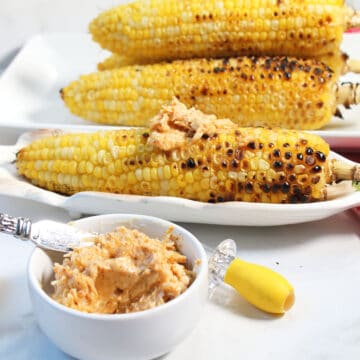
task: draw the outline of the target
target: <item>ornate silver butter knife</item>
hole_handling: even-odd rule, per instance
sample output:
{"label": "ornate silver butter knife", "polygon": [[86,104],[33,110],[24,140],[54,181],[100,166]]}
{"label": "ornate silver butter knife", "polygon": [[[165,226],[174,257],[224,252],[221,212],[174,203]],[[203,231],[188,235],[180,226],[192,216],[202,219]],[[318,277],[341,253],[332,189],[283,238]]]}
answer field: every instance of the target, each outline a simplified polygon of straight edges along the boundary
{"label": "ornate silver butter knife", "polygon": [[90,246],[94,244],[90,239],[97,234],[82,231],[74,226],[49,220],[44,220],[34,223],[32,223],[30,219],[21,217],[13,217],[6,214],[0,213],[0,232],[12,235],[23,240],[30,240],[39,247],[49,250],[64,252],[68,252],[78,247]]}

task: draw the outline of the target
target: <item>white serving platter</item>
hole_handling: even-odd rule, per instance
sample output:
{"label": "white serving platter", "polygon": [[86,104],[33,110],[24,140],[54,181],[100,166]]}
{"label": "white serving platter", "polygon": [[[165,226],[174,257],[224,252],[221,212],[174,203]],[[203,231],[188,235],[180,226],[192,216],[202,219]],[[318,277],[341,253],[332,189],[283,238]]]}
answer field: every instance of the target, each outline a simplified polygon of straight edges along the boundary
{"label": "white serving platter", "polygon": [[[135,213],[156,216],[172,221],[198,223],[226,225],[261,226],[269,226],[293,224],[323,219],[353,207],[360,206],[360,191],[350,193],[332,200],[306,204],[275,204],[240,202],[231,202],[214,204],[204,203],[175,197],[157,196],[153,197],[147,196],[125,195],[95,192],[80,192],[71,196],[65,196],[36,187],[23,178],[18,176],[14,162],[16,153],[20,148],[39,137],[51,134],[54,130],[38,130],[21,135],[15,146],[0,146],[0,194],[32,200],[65,209],[73,213],[91,214],[122,213]],[[333,152],[331,157],[350,162],[350,161]]]}
{"label": "white serving platter", "polygon": [[[86,34],[70,33],[40,34],[30,40],[19,53],[0,79],[0,127],[23,129],[60,128],[85,129],[89,127],[96,128],[104,128],[104,127],[72,115],[64,105],[59,95],[59,90],[72,80],[76,79],[82,74],[96,71],[96,64],[106,57],[107,52],[103,51],[96,43],[92,42],[90,36]],[[350,110],[343,110],[344,119],[333,118],[328,125],[317,133],[322,136],[333,146],[345,148],[356,148],[360,146],[360,105]],[[343,49],[353,58],[360,59],[360,34],[344,34]],[[360,74],[347,74],[342,80],[360,81]]]}

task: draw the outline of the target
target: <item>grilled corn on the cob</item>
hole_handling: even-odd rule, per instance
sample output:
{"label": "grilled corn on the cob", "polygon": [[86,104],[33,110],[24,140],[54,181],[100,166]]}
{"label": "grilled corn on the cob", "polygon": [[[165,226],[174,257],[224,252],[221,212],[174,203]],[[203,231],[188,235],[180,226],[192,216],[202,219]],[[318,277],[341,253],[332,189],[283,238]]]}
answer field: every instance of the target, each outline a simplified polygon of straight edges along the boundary
{"label": "grilled corn on the cob", "polygon": [[151,129],[137,128],[81,134],[66,134],[41,139],[32,143],[17,153],[16,165],[19,173],[27,178],[35,185],[64,194],[70,194],[88,190],[128,194],[173,196],[208,202],[241,201],[283,203],[302,203],[326,199],[326,185],[334,180],[333,165],[329,158],[329,147],[324,140],[313,134],[288,130],[272,130],[260,128],[239,128],[228,120],[216,120],[214,116],[206,115],[195,109],[186,110],[184,104],[176,103],[163,108]]}
{"label": "grilled corn on the cob", "polygon": [[[354,59],[349,59],[348,55],[344,53],[340,52],[336,52],[320,56],[318,60],[326,64],[337,75],[345,74],[349,72],[360,73],[360,60]],[[132,58],[116,54],[112,54],[101,62],[98,63],[97,67],[99,71],[110,70],[126,66],[133,65],[141,65],[152,64],[156,61],[151,61],[145,58]]]}
{"label": "grilled corn on the cob", "polygon": [[170,63],[125,67],[113,70],[84,75],[61,90],[62,97],[72,113],[89,120],[102,123],[123,125],[148,126],[150,118],[158,112],[163,104],[176,97],[188,106],[194,106],[206,113],[229,118],[241,126],[275,126],[302,129],[318,129],[328,123],[339,104],[349,105],[360,101],[360,87],[351,88],[336,85],[336,77],[327,66],[312,59],[302,60],[285,57],[242,57],[237,58],[209,60],[205,59],[181,60]]}
{"label": "grilled corn on the cob", "polygon": [[246,55],[284,55],[302,57],[315,57],[337,52],[340,46],[344,30],[360,23],[359,14],[344,5],[344,0],[260,0],[256,1],[236,0],[232,1],[222,0],[140,0],[105,11],[92,21],[89,28],[93,38],[104,48],[127,57],[148,59],[152,61],[166,59],[170,60],[200,57],[220,57]]}

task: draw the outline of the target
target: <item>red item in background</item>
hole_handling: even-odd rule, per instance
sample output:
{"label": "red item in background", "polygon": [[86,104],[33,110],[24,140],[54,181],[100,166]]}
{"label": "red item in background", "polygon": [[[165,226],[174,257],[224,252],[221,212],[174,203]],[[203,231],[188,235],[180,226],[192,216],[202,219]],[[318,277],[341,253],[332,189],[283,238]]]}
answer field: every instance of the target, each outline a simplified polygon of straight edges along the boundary
{"label": "red item in background", "polygon": [[354,161],[358,163],[360,163],[360,149],[354,150],[354,152],[352,152],[347,149],[342,151],[341,149],[335,149],[333,150],[350,160]]}
{"label": "red item in background", "polygon": [[360,219],[360,207],[357,207],[353,209],[353,211]]}
{"label": "red item in background", "polygon": [[351,28],[353,29],[349,29],[345,32],[350,33],[356,33],[360,32],[360,28]]}

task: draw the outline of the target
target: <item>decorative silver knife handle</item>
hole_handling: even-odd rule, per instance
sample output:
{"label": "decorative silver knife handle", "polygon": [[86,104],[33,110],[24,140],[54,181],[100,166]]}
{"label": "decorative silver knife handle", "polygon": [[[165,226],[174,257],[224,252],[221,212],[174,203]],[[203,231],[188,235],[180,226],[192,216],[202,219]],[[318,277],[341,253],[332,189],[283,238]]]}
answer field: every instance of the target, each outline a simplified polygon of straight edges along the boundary
{"label": "decorative silver knife handle", "polygon": [[2,232],[13,235],[23,240],[30,240],[32,222],[29,219],[21,217],[13,217],[3,213],[0,213],[0,232]]}

